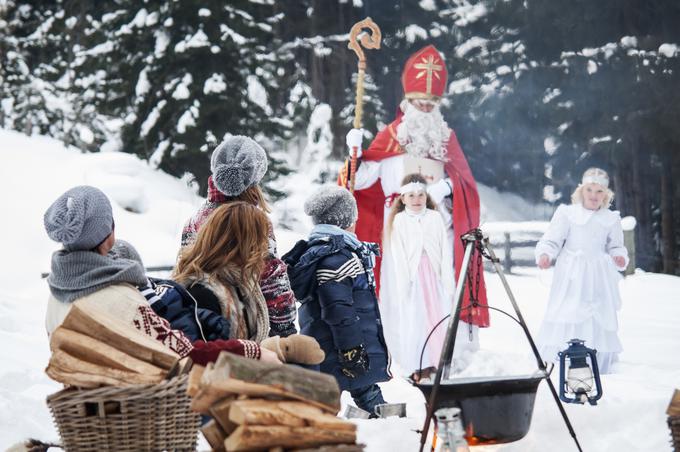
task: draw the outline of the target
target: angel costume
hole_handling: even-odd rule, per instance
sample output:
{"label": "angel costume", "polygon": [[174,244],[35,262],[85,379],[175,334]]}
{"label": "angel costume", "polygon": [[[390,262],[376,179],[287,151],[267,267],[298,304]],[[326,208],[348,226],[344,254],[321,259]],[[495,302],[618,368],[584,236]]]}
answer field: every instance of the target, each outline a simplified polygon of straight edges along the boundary
{"label": "angel costume", "polygon": [[538,337],[538,343],[543,359],[556,360],[558,351],[565,349],[569,340],[575,338],[585,340],[585,345],[597,350],[597,359],[600,373],[608,373],[612,364],[617,361],[622,348],[618,335],[617,311],[621,304],[618,283],[621,278],[612,257],[621,255],[628,264],[628,254],[623,242],[623,234],[619,212],[603,208],[595,211],[584,208],[581,204],[559,206],[552,218],[548,229],[539,242],[535,251],[537,261],[543,253],[556,260],[553,279],[546,311]]}
{"label": "angel costume", "polygon": [[[407,208],[394,217],[389,240],[385,240],[385,259],[390,259],[390,271],[382,276],[391,280],[382,287],[390,292],[389,314],[385,321],[386,338],[393,358],[404,370],[411,371],[419,369],[421,353],[427,337],[433,329],[451,310],[454,288],[453,262],[445,224],[440,213],[428,208],[416,213]],[[423,356],[422,368],[438,365],[448,323],[444,321],[435,330],[427,343]],[[381,305],[381,311],[388,306]]]}

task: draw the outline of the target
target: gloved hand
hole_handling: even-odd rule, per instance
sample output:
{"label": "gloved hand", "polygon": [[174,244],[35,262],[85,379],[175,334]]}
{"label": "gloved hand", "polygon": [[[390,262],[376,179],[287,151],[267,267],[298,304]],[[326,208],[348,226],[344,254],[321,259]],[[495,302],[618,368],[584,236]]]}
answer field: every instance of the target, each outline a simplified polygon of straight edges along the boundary
{"label": "gloved hand", "polygon": [[450,179],[442,179],[437,182],[427,185],[427,192],[430,197],[435,204],[441,203],[445,197],[452,194],[452,188],[451,184]]}
{"label": "gloved hand", "polygon": [[298,334],[294,334],[284,338],[277,336],[273,336],[265,339],[259,344],[262,348],[270,350],[276,353],[280,360],[287,363],[312,364],[319,364],[324,360],[325,354],[316,340],[312,337]]}
{"label": "gloved hand", "polygon": [[365,349],[363,344],[351,349],[338,351],[338,358],[343,374],[349,378],[355,378],[363,374],[370,369],[369,357]]}
{"label": "gloved hand", "polygon": [[349,156],[351,157],[353,153],[353,149],[356,145],[357,149],[357,157],[360,158],[362,154],[362,145],[363,133],[364,133],[363,129],[351,129],[346,136],[346,143],[348,147],[349,151]]}

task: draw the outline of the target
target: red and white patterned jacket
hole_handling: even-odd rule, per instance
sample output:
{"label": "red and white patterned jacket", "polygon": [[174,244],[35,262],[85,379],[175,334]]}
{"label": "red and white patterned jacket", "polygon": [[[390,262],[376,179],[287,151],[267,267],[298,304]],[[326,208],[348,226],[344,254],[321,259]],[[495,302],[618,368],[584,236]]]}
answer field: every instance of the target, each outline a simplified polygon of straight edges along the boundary
{"label": "red and white patterned jacket", "polygon": [[[269,223],[269,257],[260,279],[260,287],[267,304],[270,323],[270,336],[277,336],[286,337],[297,332],[295,325],[295,320],[297,315],[294,295],[291,289],[286,266],[277,256],[276,241],[271,223]],[[208,196],[206,201],[186,224],[182,232],[181,244],[182,248],[191,244],[195,241],[199,228],[204,224],[211,213],[221,205],[230,200],[216,188],[211,177],[208,178]]]}

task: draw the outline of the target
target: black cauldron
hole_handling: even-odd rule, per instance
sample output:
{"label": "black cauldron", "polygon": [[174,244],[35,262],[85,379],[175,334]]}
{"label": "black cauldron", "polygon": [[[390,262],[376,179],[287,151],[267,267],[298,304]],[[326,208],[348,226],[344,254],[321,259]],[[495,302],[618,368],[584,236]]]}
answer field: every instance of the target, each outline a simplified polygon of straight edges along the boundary
{"label": "black cauldron", "polygon": [[[545,372],[539,371],[532,375],[505,377],[460,378],[441,382],[438,393],[438,399],[435,409],[447,407],[457,407],[461,409],[461,415],[469,444],[493,444],[513,442],[523,438],[529,430],[537,388],[541,380],[548,376]],[[433,384],[434,383],[412,383],[422,391],[428,402]]]}

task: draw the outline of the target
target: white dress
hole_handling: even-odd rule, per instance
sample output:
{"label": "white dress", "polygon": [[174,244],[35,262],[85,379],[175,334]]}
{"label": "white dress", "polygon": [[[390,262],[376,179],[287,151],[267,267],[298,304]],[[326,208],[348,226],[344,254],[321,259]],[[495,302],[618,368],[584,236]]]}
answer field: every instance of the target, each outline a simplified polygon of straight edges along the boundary
{"label": "white dress", "polygon": [[548,229],[539,242],[535,251],[537,261],[543,253],[556,260],[553,279],[544,319],[537,339],[542,359],[558,361],[557,352],[566,349],[568,340],[575,338],[584,340],[587,347],[597,350],[597,357],[600,373],[608,373],[612,364],[617,360],[622,348],[617,332],[618,328],[617,313],[621,304],[618,286],[621,277],[612,258],[616,256],[624,257],[627,265],[628,255],[623,243],[623,235],[619,213],[608,209],[588,210],[578,203],[570,206],[560,205],[554,214]]}
{"label": "white dress", "polygon": [[[454,287],[454,281],[452,257],[448,252],[446,228],[440,214],[433,210],[426,209],[418,213],[406,210],[397,214],[394,219],[389,239],[383,241],[385,250],[384,262],[390,261],[383,279],[385,292],[381,294],[381,310],[386,338],[393,359],[408,373],[420,369],[420,359],[426,339],[437,323],[451,313]],[[436,328],[428,341],[423,356],[422,368],[438,365],[448,323],[444,321]]]}
{"label": "white dress", "polygon": [[[355,177],[355,189],[359,190],[368,188],[379,180],[384,194],[387,196],[384,212],[384,225],[387,225],[391,209],[392,196],[396,196],[399,192],[404,175],[404,155],[401,154],[378,161],[363,161],[357,170]],[[399,277],[395,275],[393,260],[390,256],[389,241],[383,239],[383,256],[380,275],[380,309],[383,322],[383,328],[389,351],[393,358],[405,354],[399,347],[400,342],[390,341],[400,334],[398,321],[392,320],[399,317],[392,301],[399,292],[397,281]],[[454,364],[454,368],[461,368],[465,366],[465,360],[469,360],[472,352],[479,350],[479,327],[462,322],[460,322],[455,341],[454,356],[457,360]],[[451,211],[451,198],[447,197],[443,202],[438,205],[438,212],[445,228],[447,240],[442,248],[447,262],[451,262],[451,283],[455,285],[455,279],[453,263],[454,253],[453,246],[454,234]],[[404,370],[409,372],[417,368],[408,369],[413,362],[400,363]],[[443,329],[444,334],[448,324],[446,320],[437,330]],[[423,364],[424,368],[430,365],[438,366],[438,359],[432,364]]]}

